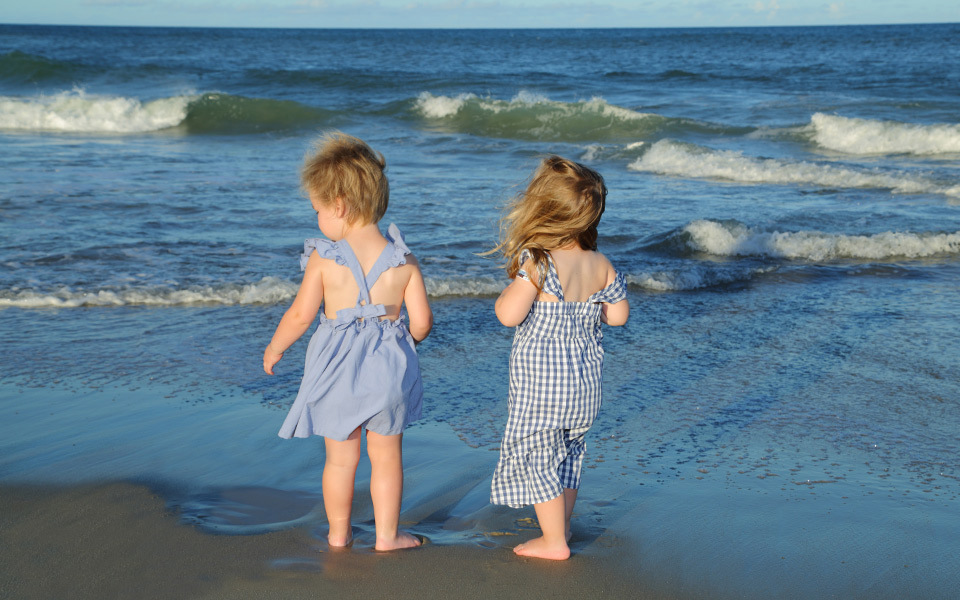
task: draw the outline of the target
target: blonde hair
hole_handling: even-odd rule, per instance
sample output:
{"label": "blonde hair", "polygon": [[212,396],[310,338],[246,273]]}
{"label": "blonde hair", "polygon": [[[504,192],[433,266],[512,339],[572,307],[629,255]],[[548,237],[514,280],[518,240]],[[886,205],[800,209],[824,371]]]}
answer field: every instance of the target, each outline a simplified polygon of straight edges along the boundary
{"label": "blonde hair", "polygon": [[506,259],[505,267],[509,277],[515,277],[521,266],[521,256],[524,250],[530,251],[539,276],[537,286],[541,289],[548,267],[547,251],[575,243],[584,250],[597,250],[597,227],[604,211],[607,189],[601,175],[588,167],[558,156],[550,156],[542,161],[534,173],[526,189],[508,205],[506,214],[501,221],[500,243],[491,253],[499,251]]}
{"label": "blonde hair", "polygon": [[328,205],[340,198],[345,205],[347,222],[351,224],[358,222],[363,224],[376,223],[382,218],[387,209],[389,197],[389,185],[385,173],[386,163],[382,154],[373,150],[363,140],[338,132],[330,132],[316,142],[311,153],[306,156],[301,172],[301,185],[312,199]]}

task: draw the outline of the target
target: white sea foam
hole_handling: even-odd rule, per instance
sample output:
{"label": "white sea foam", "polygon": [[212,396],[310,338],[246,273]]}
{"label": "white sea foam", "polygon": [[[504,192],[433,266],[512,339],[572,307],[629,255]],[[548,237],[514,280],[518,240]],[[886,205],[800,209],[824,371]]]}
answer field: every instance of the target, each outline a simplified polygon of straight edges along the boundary
{"label": "white sea foam", "polygon": [[0,308],[12,307],[27,308],[70,308],[84,306],[124,306],[133,305],[174,306],[200,304],[234,305],[243,304],[270,304],[290,299],[297,293],[297,284],[272,277],[265,277],[258,282],[250,284],[224,284],[209,286],[193,286],[180,289],[158,286],[132,287],[123,289],[93,290],[77,290],[66,287],[50,292],[40,292],[31,290],[0,291]]}
{"label": "white sea foam", "polygon": [[694,250],[720,256],[764,256],[817,261],[836,259],[859,259],[884,260],[960,254],[960,232],[944,233],[885,232],[869,235],[854,235],[834,234],[815,231],[785,232],[756,230],[740,224],[732,224],[706,220],[697,220],[688,224],[683,230],[689,237],[688,246]]}
{"label": "white sea foam", "polygon": [[625,121],[646,119],[657,115],[635,111],[607,103],[604,99],[597,97],[588,100],[569,103],[554,101],[542,95],[521,91],[509,101],[480,97],[472,93],[462,94],[454,97],[446,96],[436,96],[425,91],[419,95],[415,104],[416,110],[424,117],[438,119],[453,117],[467,107],[494,114],[533,108],[542,108],[552,112],[557,111],[567,115],[580,114],[590,114],[609,117]]}
{"label": "white sea foam", "polygon": [[910,124],[898,122],[851,118],[817,113],[812,116],[809,128],[812,140],[821,147],[842,153],[862,155],[905,154],[928,155],[948,153],[960,153],[960,125],[941,124],[929,125]]}
{"label": "white sea foam", "polygon": [[458,113],[467,101],[473,100],[478,102],[478,97],[473,94],[461,94],[457,97],[439,96],[434,96],[427,92],[423,92],[419,96],[416,102],[416,109],[424,116],[430,118],[439,119],[452,116]]}
{"label": "white sea foam", "polygon": [[[52,291],[41,291],[22,289],[0,291],[0,308],[72,308],[90,306],[181,306],[202,304],[225,305],[272,304],[290,301],[297,293],[299,283],[272,277],[265,277],[259,281],[249,284],[223,284],[208,286],[192,286],[181,288],[157,286],[138,286],[116,289],[77,289],[65,287]],[[426,279],[426,285],[429,296],[489,296],[499,294],[508,282],[499,279],[482,277],[475,279]]]}
{"label": "white sea foam", "polygon": [[742,183],[783,184],[813,185],[830,188],[869,188],[888,189],[900,193],[934,193],[960,197],[960,185],[946,186],[920,176],[901,171],[887,171],[837,166],[812,162],[757,158],[745,156],[740,152],[714,150],[698,146],[666,140],[661,140],[652,145],[639,159],[629,165],[629,169],[682,177],[719,179]]}
{"label": "white sea foam", "polygon": [[586,162],[591,162],[597,160],[603,150],[603,146],[598,144],[592,144],[585,147],[584,151],[579,160]]}
{"label": "white sea foam", "polygon": [[494,296],[499,294],[509,282],[507,280],[490,277],[482,277],[471,279],[440,279],[427,277],[425,281],[428,295],[432,297],[449,296]]}
{"label": "white sea foam", "polygon": [[694,266],[675,271],[667,271],[649,272],[626,275],[627,283],[652,291],[687,291],[700,289],[743,281],[748,281],[759,275],[775,270],[774,267],[740,268],[724,269],[700,267]]}
{"label": "white sea foam", "polygon": [[179,96],[144,102],[135,98],[89,95],[79,89],[54,95],[25,98],[9,97],[0,97],[0,130],[63,132],[118,133],[136,133],[156,131],[177,126],[186,118],[189,105],[197,96]]}

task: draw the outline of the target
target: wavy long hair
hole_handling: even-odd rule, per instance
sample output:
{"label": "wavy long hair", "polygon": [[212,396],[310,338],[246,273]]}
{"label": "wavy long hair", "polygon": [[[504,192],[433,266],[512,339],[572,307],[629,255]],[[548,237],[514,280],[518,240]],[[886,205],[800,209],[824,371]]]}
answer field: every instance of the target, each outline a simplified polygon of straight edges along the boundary
{"label": "wavy long hair", "polygon": [[551,250],[564,247],[574,243],[584,250],[597,250],[597,227],[604,211],[607,189],[601,175],[588,167],[558,156],[548,156],[536,169],[525,191],[510,202],[500,223],[500,242],[490,253],[500,252],[506,260],[505,267],[509,277],[514,278],[521,267],[520,257],[525,249],[530,252],[539,276],[536,286],[541,290],[549,265],[547,253]]}

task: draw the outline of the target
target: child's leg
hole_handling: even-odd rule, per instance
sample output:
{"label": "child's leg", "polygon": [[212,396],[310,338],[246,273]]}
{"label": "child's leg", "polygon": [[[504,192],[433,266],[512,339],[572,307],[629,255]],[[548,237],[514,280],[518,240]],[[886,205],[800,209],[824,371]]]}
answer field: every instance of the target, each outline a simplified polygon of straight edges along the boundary
{"label": "child's leg", "polygon": [[356,428],[345,441],[337,441],[325,437],[326,457],[322,480],[324,504],[329,524],[328,543],[332,546],[346,546],[352,539],[351,517],[355,475],[360,456],[361,438],[360,429]]}
{"label": "child's leg", "polygon": [[514,552],[519,555],[556,560],[566,560],[570,555],[566,534],[568,527],[569,512],[566,507],[566,490],[552,500],[534,505],[538,521],[543,535],[515,547]]}
{"label": "child's leg", "polygon": [[563,491],[563,495],[565,502],[565,538],[568,542],[572,536],[571,527],[571,518],[578,493],[578,489],[565,488]]}
{"label": "child's leg", "polygon": [[582,464],[585,449],[584,438],[590,427],[580,427],[562,431],[567,455],[558,468],[558,474],[563,490],[563,495],[565,499],[565,537],[568,542],[572,535],[570,523],[579,488]]}
{"label": "child's leg", "polygon": [[367,449],[371,464],[370,490],[374,508],[375,523],[377,539],[375,549],[380,550],[390,550],[414,547],[420,545],[420,540],[408,533],[399,531],[398,527],[403,485],[402,448],[402,434],[385,436],[367,430]]}

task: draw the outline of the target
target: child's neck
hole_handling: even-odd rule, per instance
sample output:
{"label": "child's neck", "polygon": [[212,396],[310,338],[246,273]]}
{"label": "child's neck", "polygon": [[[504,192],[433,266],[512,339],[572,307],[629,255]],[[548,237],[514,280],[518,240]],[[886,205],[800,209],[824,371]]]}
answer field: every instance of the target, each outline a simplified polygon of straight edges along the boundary
{"label": "child's neck", "polygon": [[368,224],[348,226],[341,239],[345,240],[352,245],[357,244],[362,244],[366,242],[374,241],[383,238],[382,234],[379,229],[377,223],[366,223]]}

